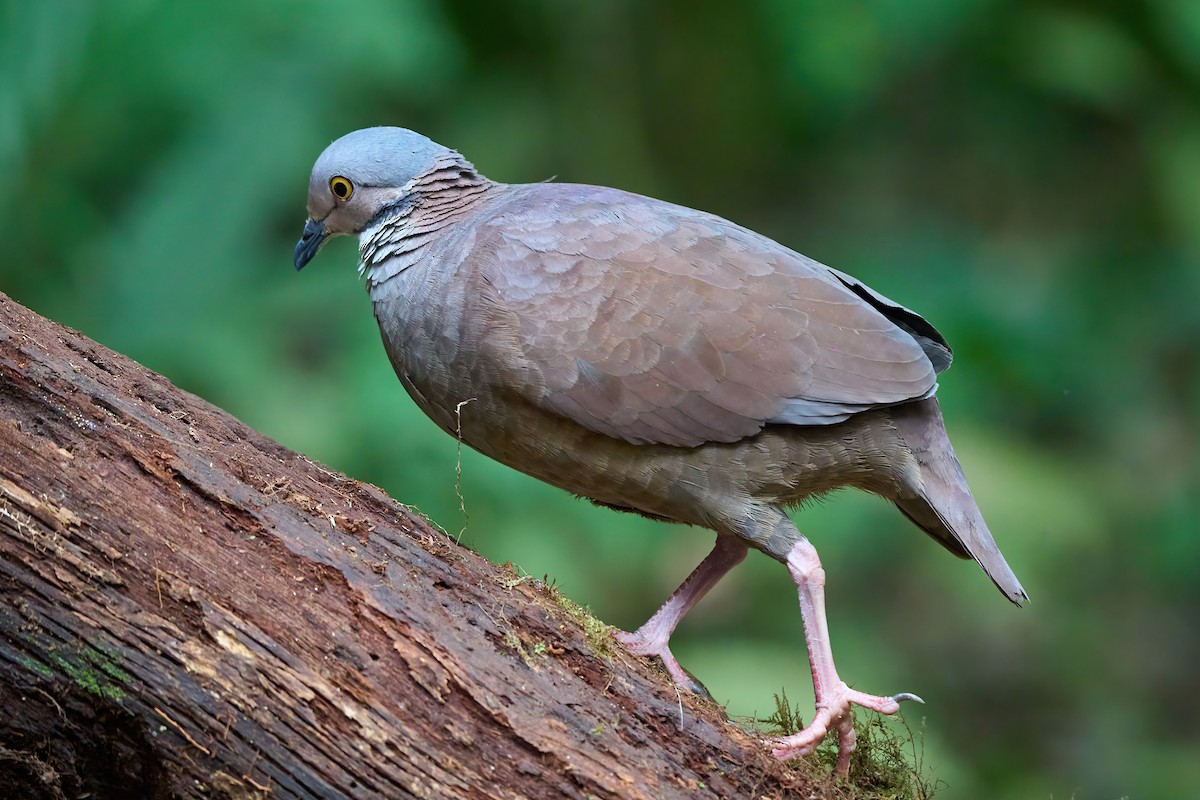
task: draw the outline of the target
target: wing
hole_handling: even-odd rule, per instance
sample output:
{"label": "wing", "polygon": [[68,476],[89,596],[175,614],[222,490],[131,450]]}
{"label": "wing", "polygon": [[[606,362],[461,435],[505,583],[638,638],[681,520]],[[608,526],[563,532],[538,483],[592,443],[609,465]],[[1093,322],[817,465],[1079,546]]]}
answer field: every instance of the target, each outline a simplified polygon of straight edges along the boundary
{"label": "wing", "polygon": [[592,430],[634,443],[696,446],[706,442],[729,442],[753,435],[767,424],[822,425],[836,423],[864,410],[929,396],[935,390],[935,373],[949,364],[949,348],[925,320],[846,276],[719,217],[616,190],[561,184],[530,185],[482,230],[473,247],[494,303],[507,310],[516,330],[507,332],[508,375],[521,376],[511,388],[539,407],[563,415]]}

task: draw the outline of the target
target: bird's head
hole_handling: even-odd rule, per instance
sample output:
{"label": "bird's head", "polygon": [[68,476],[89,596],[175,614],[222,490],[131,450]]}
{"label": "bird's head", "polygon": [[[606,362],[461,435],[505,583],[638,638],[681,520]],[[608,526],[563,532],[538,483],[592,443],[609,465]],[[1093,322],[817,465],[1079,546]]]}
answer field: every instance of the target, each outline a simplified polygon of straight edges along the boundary
{"label": "bird's head", "polygon": [[297,270],[302,269],[317,253],[326,240],[335,235],[358,235],[386,208],[404,198],[411,190],[415,179],[431,169],[440,157],[454,152],[413,131],[395,127],[373,127],[352,132],[331,143],[315,162],[310,179],[307,204],[308,218],[294,253],[294,263]]}

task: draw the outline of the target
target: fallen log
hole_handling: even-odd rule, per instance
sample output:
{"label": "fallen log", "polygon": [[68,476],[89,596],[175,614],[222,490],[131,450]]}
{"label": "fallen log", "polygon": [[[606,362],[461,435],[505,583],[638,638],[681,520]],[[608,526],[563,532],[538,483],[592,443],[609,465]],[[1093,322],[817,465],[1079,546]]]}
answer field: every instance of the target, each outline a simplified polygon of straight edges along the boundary
{"label": "fallen log", "polygon": [[606,798],[814,796],[812,776],[771,759],[755,737],[729,722],[716,703],[678,694],[656,665],[621,651],[605,626],[543,583],[486,562],[374,487],[340,475],[268,439],[163,377],[0,295],[0,798],[600,797]]}

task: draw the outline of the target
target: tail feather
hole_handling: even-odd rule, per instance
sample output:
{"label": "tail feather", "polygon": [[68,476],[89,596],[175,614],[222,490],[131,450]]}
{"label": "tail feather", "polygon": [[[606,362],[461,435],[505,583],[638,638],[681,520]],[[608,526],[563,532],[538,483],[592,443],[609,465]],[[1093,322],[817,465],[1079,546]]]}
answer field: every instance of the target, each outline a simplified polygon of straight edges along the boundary
{"label": "tail feather", "polygon": [[889,413],[901,436],[915,457],[919,470],[919,480],[909,487],[907,493],[894,499],[895,504],[916,524],[960,557],[973,558],[1001,591],[1017,606],[1028,600],[1028,596],[1001,553],[988,528],[969,489],[960,464],[952,448],[936,398],[927,399],[890,408]]}

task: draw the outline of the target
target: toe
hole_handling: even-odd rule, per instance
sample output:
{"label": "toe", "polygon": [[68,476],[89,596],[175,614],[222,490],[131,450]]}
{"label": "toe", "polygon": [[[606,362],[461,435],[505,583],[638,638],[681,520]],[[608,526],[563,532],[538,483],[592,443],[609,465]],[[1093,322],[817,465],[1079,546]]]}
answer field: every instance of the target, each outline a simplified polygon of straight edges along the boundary
{"label": "toe", "polygon": [[887,715],[895,714],[899,709],[899,701],[894,697],[886,697],[871,695],[856,691],[847,689],[843,696],[844,698],[845,714],[849,713],[850,703]]}
{"label": "toe", "polygon": [[781,760],[788,760],[808,755],[813,752],[829,731],[829,727],[833,718],[828,709],[819,709],[810,724],[802,730],[792,735],[770,739],[768,743],[772,749],[772,755]]}
{"label": "toe", "polygon": [[613,635],[626,649],[634,655],[659,658],[675,684],[681,689],[709,699],[710,694],[702,683],[680,665],[671,652],[668,645],[659,641],[651,641],[635,633],[620,631]]}
{"label": "toe", "polygon": [[851,710],[854,704],[884,714],[895,714],[899,709],[899,701],[920,698],[904,693],[890,697],[875,696],[852,690],[843,683],[827,695],[827,701],[819,706],[811,724],[803,730],[793,735],[769,740],[773,755],[783,761],[811,754],[832,728],[837,731],[839,742],[836,772],[845,776],[849,766],[850,756],[856,746],[856,737]]}

